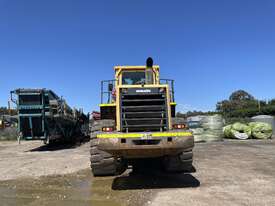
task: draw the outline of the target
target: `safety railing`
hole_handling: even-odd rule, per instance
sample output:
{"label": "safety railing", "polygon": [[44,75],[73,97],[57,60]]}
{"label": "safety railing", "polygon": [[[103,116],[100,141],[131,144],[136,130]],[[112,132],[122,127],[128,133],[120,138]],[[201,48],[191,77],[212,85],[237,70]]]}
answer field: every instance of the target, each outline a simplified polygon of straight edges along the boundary
{"label": "safety railing", "polygon": [[112,93],[114,88],[115,82],[115,80],[104,80],[102,81],[101,82],[101,104],[106,103],[112,103]]}
{"label": "safety railing", "polygon": [[170,92],[169,90],[170,96],[170,98],[171,102],[175,102],[174,91],[174,80],[170,79],[160,79],[160,84],[168,84],[169,86],[169,88]]}

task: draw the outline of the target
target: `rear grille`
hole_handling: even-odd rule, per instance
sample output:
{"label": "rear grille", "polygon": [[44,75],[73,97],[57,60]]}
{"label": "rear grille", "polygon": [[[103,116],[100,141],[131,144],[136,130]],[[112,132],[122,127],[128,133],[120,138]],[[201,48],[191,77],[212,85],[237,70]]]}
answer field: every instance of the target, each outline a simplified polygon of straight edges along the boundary
{"label": "rear grille", "polygon": [[121,93],[121,130],[124,132],[137,132],[158,131],[163,131],[167,130],[168,125],[167,116],[167,106],[165,92],[161,93],[157,91],[160,89],[155,88],[153,89],[149,89],[150,93],[135,92],[139,89],[128,89],[126,93]]}

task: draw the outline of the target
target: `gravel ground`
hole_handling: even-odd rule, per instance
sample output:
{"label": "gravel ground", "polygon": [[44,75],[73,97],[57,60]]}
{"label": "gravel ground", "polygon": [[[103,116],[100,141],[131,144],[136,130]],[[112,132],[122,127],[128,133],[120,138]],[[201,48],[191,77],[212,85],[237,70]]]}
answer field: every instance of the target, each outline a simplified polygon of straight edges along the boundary
{"label": "gravel ground", "polygon": [[58,146],[50,147],[46,146],[40,141],[22,141],[20,145],[15,141],[6,141],[4,142],[0,141],[0,180],[7,180],[20,178],[27,177],[37,177],[50,175],[67,174],[79,171],[80,170],[89,168],[89,143],[84,144],[80,146]]}
{"label": "gravel ground", "polygon": [[192,175],[200,182],[200,187],[169,189],[157,192],[150,205],[154,206],[165,205],[169,206],[192,205],[197,205],[201,206],[208,205],[216,206],[225,205],[275,205],[275,140],[264,141],[250,140],[248,141],[228,141],[215,143],[197,144],[195,150],[195,159],[194,164],[198,172]]}
{"label": "gravel ground", "polygon": [[196,144],[194,154],[195,154],[194,165],[197,171],[192,174],[165,174],[158,171],[152,171],[146,174],[132,174],[130,170],[120,176],[114,177],[92,178],[89,167],[89,142],[77,147],[47,148],[39,142],[23,142],[21,146],[14,142],[0,142],[0,188],[0,199],[1,205],[40,205],[54,205],[65,206],[78,204],[83,205],[103,206],[110,205],[126,206],[131,205],[164,206],[196,205],[200,206],[213,205],[275,205],[275,140],[261,141],[250,140],[246,141],[231,141],[204,143]]}

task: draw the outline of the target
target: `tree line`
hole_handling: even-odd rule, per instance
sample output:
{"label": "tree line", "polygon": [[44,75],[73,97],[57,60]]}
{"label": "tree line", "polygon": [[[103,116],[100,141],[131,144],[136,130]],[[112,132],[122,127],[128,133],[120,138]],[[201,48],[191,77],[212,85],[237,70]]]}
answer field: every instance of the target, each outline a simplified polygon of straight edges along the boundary
{"label": "tree line", "polygon": [[275,115],[275,99],[269,100],[270,101],[265,101],[259,100],[257,99],[247,92],[243,90],[239,90],[234,92],[229,96],[229,99],[221,101],[216,104],[216,111],[220,113],[225,117],[227,117],[232,118],[230,117],[244,118],[251,117],[257,115]]}
{"label": "tree line", "polygon": [[200,115],[204,115],[221,114],[226,118],[230,119],[231,118],[249,118],[258,115],[275,115],[275,99],[272,99],[268,101],[264,101],[256,99],[254,96],[243,90],[237,90],[230,95],[229,98],[221,101],[217,102],[215,111],[201,112],[203,111],[190,111],[184,114],[179,112],[176,116],[182,117],[186,117]]}

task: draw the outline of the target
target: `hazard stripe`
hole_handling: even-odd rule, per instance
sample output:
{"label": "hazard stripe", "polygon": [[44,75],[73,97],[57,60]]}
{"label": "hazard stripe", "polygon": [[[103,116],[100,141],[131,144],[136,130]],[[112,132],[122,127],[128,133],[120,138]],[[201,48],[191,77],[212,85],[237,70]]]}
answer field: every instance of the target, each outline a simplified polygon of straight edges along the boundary
{"label": "hazard stripe", "polygon": [[146,134],[140,133],[113,133],[109,134],[105,133],[97,134],[97,138],[136,138],[147,137],[145,136],[149,135],[153,137],[183,137],[192,136],[192,133],[190,132],[160,132],[156,133],[144,133]]}

